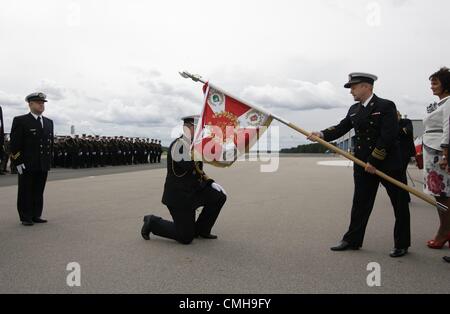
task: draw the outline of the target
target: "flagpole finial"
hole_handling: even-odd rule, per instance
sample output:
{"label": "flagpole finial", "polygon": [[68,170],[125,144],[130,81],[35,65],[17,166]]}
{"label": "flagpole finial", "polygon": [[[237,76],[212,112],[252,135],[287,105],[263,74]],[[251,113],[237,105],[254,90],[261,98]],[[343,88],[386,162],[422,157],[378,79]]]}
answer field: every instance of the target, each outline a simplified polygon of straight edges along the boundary
{"label": "flagpole finial", "polygon": [[200,82],[204,83],[201,76],[197,74],[192,74],[186,71],[182,71],[184,72],[179,72],[180,75],[184,78],[189,78],[196,82],[200,81]]}

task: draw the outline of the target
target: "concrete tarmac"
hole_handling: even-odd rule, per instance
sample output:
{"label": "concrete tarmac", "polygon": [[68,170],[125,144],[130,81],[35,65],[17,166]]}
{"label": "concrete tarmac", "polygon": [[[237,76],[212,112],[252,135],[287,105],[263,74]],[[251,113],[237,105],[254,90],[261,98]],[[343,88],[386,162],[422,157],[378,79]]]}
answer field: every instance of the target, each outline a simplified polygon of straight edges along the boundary
{"label": "concrete tarmac", "polygon": [[[269,174],[260,172],[261,162],[238,162],[227,170],[205,166],[207,173],[226,189],[228,200],[213,230],[219,236],[218,240],[196,240],[188,246],[152,235],[149,242],[140,237],[143,216],[150,213],[170,218],[169,212],[161,202],[166,169],[127,169],[120,173],[105,174],[92,171],[90,175],[73,178],[70,174],[48,182],[46,187],[44,216],[49,223],[25,227],[19,224],[16,208],[17,187],[14,183],[0,186],[0,293],[351,293],[450,293],[450,265],[442,261],[442,256],[450,254],[448,246],[442,250],[432,250],[426,247],[426,241],[434,237],[438,224],[438,217],[435,209],[414,196],[411,205],[412,229],[412,245],[409,255],[395,260],[388,255],[393,245],[393,211],[384,188],[380,187],[374,209],[369,223],[363,248],[359,251],[333,252],[328,249],[342,237],[348,226],[353,190],[352,168],[347,166],[319,165],[320,161],[333,161],[342,159],[322,156],[318,158],[313,157],[281,158],[278,170]],[[81,268],[81,287],[69,287],[65,281],[70,272],[66,268],[69,262],[78,262]],[[373,261],[381,266],[381,287],[369,287],[367,267]],[[421,171],[412,166],[410,172],[420,190]],[[57,169],[51,176],[59,176]]]}

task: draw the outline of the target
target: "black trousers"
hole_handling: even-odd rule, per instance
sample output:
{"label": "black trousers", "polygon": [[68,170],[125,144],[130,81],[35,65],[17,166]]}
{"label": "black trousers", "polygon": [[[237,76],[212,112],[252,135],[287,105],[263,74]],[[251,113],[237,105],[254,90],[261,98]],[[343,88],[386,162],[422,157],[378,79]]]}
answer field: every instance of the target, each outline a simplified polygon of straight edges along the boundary
{"label": "black trousers", "polygon": [[[377,176],[361,171],[354,171],[354,180],[355,188],[354,192],[350,226],[346,234],[344,235],[343,240],[348,242],[354,246],[361,247],[363,243],[366,227],[373,207],[380,182],[386,189],[394,210],[395,219],[394,236],[394,244],[396,248],[408,248],[410,245],[410,216],[409,207],[407,199],[407,192],[397,187],[391,183]],[[393,172],[386,172],[386,174],[401,182],[401,170]]]}
{"label": "black trousers", "polygon": [[[168,208],[173,219],[173,222],[165,220],[161,218],[155,219],[151,221],[151,232],[156,235],[167,238],[172,239],[184,244],[190,244],[197,234],[209,234],[216,221],[221,209],[226,201],[226,195],[208,186],[203,190],[195,194],[194,201],[190,204],[178,207],[168,206]],[[197,220],[195,218],[196,209],[202,206],[204,206],[202,211]]]}
{"label": "black trousers", "polygon": [[25,170],[25,171],[22,175],[18,175],[18,193],[17,206],[21,222],[22,221],[29,221],[35,218],[40,218],[42,214],[43,208],[43,196],[47,178],[48,172],[38,171],[29,171]]}

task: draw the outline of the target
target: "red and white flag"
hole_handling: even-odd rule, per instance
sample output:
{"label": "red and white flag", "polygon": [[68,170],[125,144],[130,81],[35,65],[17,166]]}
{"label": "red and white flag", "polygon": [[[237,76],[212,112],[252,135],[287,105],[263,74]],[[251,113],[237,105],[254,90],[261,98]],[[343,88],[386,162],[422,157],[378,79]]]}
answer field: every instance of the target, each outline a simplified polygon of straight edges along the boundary
{"label": "red and white flag", "polygon": [[241,154],[247,153],[269,126],[272,121],[271,115],[255,108],[241,100],[228,94],[210,83],[207,83],[202,87],[205,95],[204,102],[204,107],[196,129],[193,144],[194,159],[203,161],[210,164],[221,167],[227,167],[234,163]]}

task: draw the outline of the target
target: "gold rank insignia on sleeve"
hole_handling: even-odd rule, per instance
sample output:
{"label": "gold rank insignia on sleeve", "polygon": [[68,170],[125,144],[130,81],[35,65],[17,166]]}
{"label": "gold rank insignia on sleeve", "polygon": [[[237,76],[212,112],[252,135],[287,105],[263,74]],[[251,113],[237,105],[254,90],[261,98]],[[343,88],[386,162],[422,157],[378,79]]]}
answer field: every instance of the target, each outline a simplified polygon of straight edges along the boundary
{"label": "gold rank insignia on sleeve", "polygon": [[335,127],[331,127],[327,128],[328,131],[332,131],[335,130]]}
{"label": "gold rank insignia on sleeve", "polygon": [[19,152],[18,151],[15,155],[11,155],[12,159],[16,160],[20,157],[21,153]]}
{"label": "gold rank insignia on sleeve", "polygon": [[372,153],[372,156],[377,159],[379,160],[383,160],[385,159],[387,154],[385,149],[381,149],[381,150],[377,148],[376,147]]}

